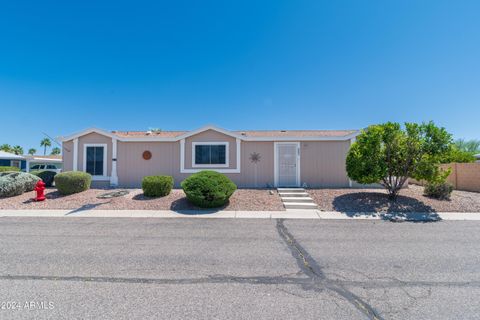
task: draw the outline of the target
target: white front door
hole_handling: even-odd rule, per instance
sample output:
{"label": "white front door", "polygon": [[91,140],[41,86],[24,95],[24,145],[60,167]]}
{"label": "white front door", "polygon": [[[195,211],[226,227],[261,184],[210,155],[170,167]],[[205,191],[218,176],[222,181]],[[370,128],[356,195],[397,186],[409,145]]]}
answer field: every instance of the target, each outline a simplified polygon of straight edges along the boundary
{"label": "white front door", "polygon": [[298,187],[300,183],[299,182],[299,143],[295,142],[291,143],[284,142],[286,143],[276,143],[276,155],[275,159],[276,163],[276,187]]}

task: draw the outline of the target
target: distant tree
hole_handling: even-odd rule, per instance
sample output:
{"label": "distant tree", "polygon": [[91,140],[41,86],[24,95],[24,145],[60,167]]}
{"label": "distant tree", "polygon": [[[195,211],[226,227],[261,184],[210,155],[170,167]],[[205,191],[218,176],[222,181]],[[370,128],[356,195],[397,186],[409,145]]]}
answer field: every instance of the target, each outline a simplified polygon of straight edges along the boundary
{"label": "distant tree", "polygon": [[54,147],[51,152],[51,155],[57,155],[61,154],[61,149],[57,147]]}
{"label": "distant tree", "polygon": [[456,144],[452,144],[450,148],[449,152],[445,153],[445,154],[441,161],[443,163],[468,163],[475,162],[476,158],[474,156],[475,153],[471,152],[460,150]]}
{"label": "distant tree", "polygon": [[3,151],[11,153],[13,152],[12,147],[11,145],[7,144],[3,144],[1,145],[0,146],[0,150]]}
{"label": "distant tree", "polygon": [[480,153],[480,140],[474,140],[476,139],[470,140],[459,139],[455,141],[455,145],[460,151],[467,152],[473,154],[475,154]]}
{"label": "distant tree", "polygon": [[17,155],[23,155],[24,151],[22,147],[18,145],[17,145],[12,148],[12,152]]}
{"label": "distant tree", "polygon": [[44,147],[44,155],[46,155],[46,151],[47,147],[50,147],[51,145],[51,140],[49,138],[45,138],[41,140],[40,145],[42,147]]}
{"label": "distant tree", "polygon": [[34,155],[37,151],[36,149],[32,148],[31,147],[28,151],[29,156],[30,155]]}
{"label": "distant tree", "polygon": [[362,184],[381,183],[386,188],[391,199],[395,200],[404,183],[410,177],[420,180],[430,181],[438,176],[440,171],[438,165],[445,153],[449,151],[452,141],[451,135],[445,129],[435,126],[433,122],[419,124],[413,123],[406,123],[403,129],[400,124],[390,122],[383,124],[370,126],[359,135],[349,150],[346,161],[346,167],[348,175],[351,179]]}

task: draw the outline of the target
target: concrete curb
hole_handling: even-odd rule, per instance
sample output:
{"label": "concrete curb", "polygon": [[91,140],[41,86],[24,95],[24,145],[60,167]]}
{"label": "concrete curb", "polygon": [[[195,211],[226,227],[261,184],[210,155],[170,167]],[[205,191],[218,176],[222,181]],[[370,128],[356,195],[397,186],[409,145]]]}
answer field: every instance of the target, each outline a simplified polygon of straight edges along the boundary
{"label": "concrete curb", "polygon": [[316,210],[298,210],[276,211],[216,211],[212,210],[198,211],[179,211],[179,212],[168,210],[0,210],[0,217],[64,217],[62,218],[77,217],[122,218],[213,218],[248,219],[275,219],[279,218],[288,219],[311,219],[334,220],[389,220],[398,222],[405,221],[429,222],[442,220],[451,221],[480,221],[480,212],[476,213],[448,212],[426,213],[348,213],[333,211],[328,212]]}

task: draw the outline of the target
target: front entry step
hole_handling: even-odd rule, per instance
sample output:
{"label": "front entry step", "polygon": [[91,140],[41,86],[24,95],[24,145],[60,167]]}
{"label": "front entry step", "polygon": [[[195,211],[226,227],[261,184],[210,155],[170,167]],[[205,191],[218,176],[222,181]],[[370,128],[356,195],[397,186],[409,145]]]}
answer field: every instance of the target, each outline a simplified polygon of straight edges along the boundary
{"label": "front entry step", "polygon": [[284,206],[287,210],[290,209],[318,209],[318,207],[313,200],[305,190],[304,188],[277,188],[278,192],[280,196]]}

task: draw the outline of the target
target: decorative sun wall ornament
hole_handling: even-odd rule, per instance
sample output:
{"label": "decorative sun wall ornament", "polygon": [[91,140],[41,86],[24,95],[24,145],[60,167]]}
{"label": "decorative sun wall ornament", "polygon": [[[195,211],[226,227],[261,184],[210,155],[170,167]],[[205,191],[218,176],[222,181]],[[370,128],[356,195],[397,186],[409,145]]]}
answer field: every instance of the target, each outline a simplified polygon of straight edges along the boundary
{"label": "decorative sun wall ornament", "polygon": [[153,157],[152,156],[151,152],[147,150],[148,151],[144,151],[142,155],[143,159],[145,160],[149,160]]}
{"label": "decorative sun wall ornament", "polygon": [[257,164],[259,161],[260,163],[261,155],[259,154],[260,153],[254,152],[250,154],[250,161],[255,164]]}

